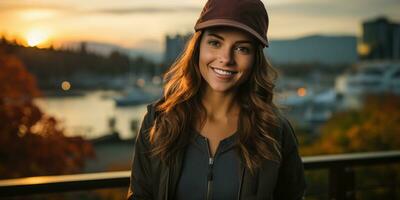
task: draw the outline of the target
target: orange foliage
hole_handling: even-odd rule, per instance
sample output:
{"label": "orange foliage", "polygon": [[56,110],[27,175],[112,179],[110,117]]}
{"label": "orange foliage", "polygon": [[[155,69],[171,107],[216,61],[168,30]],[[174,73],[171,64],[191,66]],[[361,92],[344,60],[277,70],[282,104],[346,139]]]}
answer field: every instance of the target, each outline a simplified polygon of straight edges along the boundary
{"label": "orange foliage", "polygon": [[303,155],[322,154],[331,154],[352,152],[375,151],[394,150],[400,148],[400,96],[396,96],[392,94],[383,94],[385,95],[373,96],[369,96],[365,99],[364,106],[359,110],[355,110],[337,113],[321,128],[321,137],[310,147],[305,147],[302,151]]}
{"label": "orange foliage", "polygon": [[0,49],[0,155],[0,178],[11,178],[42,175],[62,174],[78,172],[83,167],[85,159],[95,155],[92,146],[81,137],[68,137],[64,136],[63,131],[59,124],[53,117],[45,115],[33,102],[33,98],[40,94],[34,77],[27,71],[22,63],[14,56],[6,53]]}

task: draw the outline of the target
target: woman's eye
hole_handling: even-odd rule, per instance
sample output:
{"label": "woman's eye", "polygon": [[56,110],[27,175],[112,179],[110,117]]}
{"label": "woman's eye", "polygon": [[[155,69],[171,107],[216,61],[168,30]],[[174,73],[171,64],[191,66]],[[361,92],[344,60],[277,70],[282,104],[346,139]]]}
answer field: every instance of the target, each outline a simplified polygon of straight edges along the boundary
{"label": "woman's eye", "polygon": [[245,53],[246,54],[250,52],[250,49],[247,47],[242,47],[238,46],[240,47],[236,47],[236,51],[240,52],[241,53]]}
{"label": "woman's eye", "polygon": [[219,47],[220,46],[220,42],[219,41],[211,40],[207,42],[209,43],[208,44],[214,47]]}

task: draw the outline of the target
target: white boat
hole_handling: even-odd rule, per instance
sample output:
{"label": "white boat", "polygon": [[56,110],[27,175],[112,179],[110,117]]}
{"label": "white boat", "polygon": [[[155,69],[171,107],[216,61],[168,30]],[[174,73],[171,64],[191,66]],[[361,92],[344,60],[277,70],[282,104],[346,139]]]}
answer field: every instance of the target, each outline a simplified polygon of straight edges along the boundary
{"label": "white boat", "polygon": [[147,92],[140,88],[136,87],[134,87],[129,90],[126,95],[121,97],[117,98],[114,99],[116,104],[116,106],[131,106],[149,103],[159,98],[159,95],[157,95]]}
{"label": "white boat", "polygon": [[364,63],[360,63],[356,68],[349,72],[339,76],[336,80],[336,88],[337,92],[343,96],[343,107],[348,108],[359,108],[362,104],[365,94],[374,94],[378,95],[384,93],[393,93],[399,95],[400,93],[400,62],[366,62]]}

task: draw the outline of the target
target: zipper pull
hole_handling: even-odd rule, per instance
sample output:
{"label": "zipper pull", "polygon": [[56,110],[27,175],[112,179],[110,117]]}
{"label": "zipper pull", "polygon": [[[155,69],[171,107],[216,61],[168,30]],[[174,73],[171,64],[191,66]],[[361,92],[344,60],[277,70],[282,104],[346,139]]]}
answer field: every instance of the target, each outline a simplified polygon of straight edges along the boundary
{"label": "zipper pull", "polygon": [[214,160],[211,156],[209,159],[209,172],[207,176],[207,180],[210,181],[214,180],[213,179],[213,169],[212,171]]}

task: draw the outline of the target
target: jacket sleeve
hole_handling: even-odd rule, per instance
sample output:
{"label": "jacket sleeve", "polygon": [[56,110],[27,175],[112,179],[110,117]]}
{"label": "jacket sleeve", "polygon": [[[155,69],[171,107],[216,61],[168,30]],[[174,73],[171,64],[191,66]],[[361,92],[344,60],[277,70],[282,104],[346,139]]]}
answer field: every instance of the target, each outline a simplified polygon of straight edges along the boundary
{"label": "jacket sleeve", "polygon": [[128,200],[149,200],[153,199],[152,188],[151,161],[149,156],[150,144],[148,139],[151,126],[153,122],[153,117],[148,105],[148,110],[144,118],[139,131],[138,135],[136,139],[133,158],[130,181],[130,184],[127,197]]}
{"label": "jacket sleeve", "polygon": [[280,168],[279,175],[276,187],[274,194],[275,198],[273,199],[277,199],[294,200],[303,199],[306,186],[303,164],[298,151],[298,142],[292,127],[287,119],[283,118],[282,137],[282,159]]}

